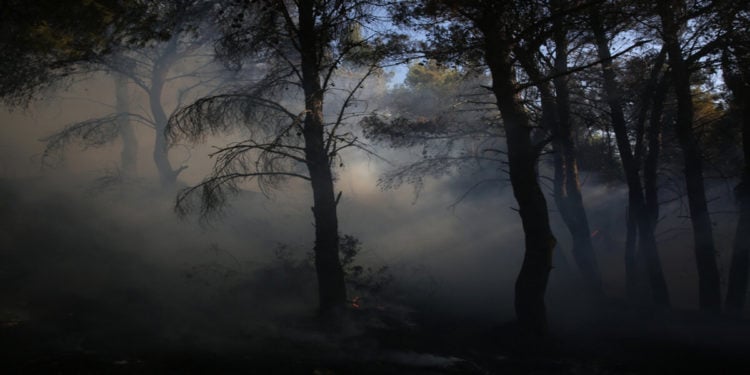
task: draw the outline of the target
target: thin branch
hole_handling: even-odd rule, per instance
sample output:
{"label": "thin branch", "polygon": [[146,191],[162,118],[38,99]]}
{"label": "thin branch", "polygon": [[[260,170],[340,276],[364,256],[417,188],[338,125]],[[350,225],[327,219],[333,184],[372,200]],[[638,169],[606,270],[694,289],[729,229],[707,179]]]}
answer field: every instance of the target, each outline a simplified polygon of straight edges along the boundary
{"label": "thin branch", "polygon": [[338,128],[342,123],[342,119],[355,93],[359,90],[366,79],[373,73],[375,66],[371,65],[366,74],[363,75],[354,88],[350,90],[346,98],[342,104],[333,127],[329,133],[329,137],[326,143],[325,148],[325,152],[330,152],[331,143]]}
{"label": "thin branch", "polygon": [[539,84],[553,80],[560,77],[565,76],[588,69],[589,68],[609,60],[613,60],[622,55],[651,41],[652,40],[640,40],[624,50],[614,54],[609,59],[598,59],[590,63],[552,74],[536,81],[528,82],[518,85],[516,90],[521,91],[531,87],[537,86]]}

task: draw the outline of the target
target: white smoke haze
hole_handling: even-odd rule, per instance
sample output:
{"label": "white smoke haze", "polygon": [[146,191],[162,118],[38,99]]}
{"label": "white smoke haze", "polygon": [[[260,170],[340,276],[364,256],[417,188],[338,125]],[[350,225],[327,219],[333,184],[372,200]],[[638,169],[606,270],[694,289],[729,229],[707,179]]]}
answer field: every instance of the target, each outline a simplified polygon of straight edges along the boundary
{"label": "white smoke haze", "polygon": [[[41,158],[45,146],[40,140],[70,123],[112,112],[114,89],[111,77],[100,73],[64,92],[32,104],[27,110],[4,111],[0,115],[0,241],[2,247],[0,309],[18,319],[48,322],[48,335],[62,341],[48,345],[68,345],[70,340],[85,348],[105,342],[114,335],[138,347],[140,334],[159,338],[151,343],[216,348],[242,343],[264,347],[263,337],[288,337],[321,344],[325,340],[290,323],[314,317],[317,300],[314,275],[307,261],[314,241],[310,188],[307,182],[291,180],[265,196],[254,182],[244,184],[242,193],[231,198],[222,216],[204,223],[195,216],[179,219],[173,209],[176,191],[159,189],[152,158],[154,130],[135,127],[139,146],[137,179],[103,187],[100,177],[116,172],[122,147],[119,140],[105,147],[84,149],[74,143],[65,150],[63,162],[56,168],[42,168]],[[513,286],[523,258],[523,232],[512,192],[507,182],[490,183],[463,197],[478,178],[508,178],[492,165],[480,171],[448,170],[442,176],[426,177],[418,192],[409,184],[385,191],[377,184],[385,173],[421,157],[418,149],[392,149],[378,143],[369,146],[375,155],[351,149],[343,155],[343,167],[337,168],[336,189],[342,192],[339,207],[340,232],[362,240],[362,250],[355,261],[371,268],[386,266],[394,279],[391,292],[403,307],[498,325],[513,319]],[[623,184],[606,183],[584,171],[583,195],[607,295],[617,298],[625,297],[624,251],[627,192]],[[661,257],[675,307],[697,308],[697,281],[690,228],[683,202],[673,202],[661,208],[663,217],[657,230]],[[586,327],[585,302],[570,294],[579,286],[568,233],[549,195],[550,217],[562,257],[556,257],[548,292],[550,318],[554,325]],[[189,165],[179,178],[182,186],[198,184],[210,171],[213,161],[208,155],[216,148],[241,139],[242,131],[233,134],[209,137],[203,144],[172,147],[169,157],[174,166]],[[713,216],[717,249],[726,275],[736,216],[732,196],[724,183],[710,190],[712,211],[727,212]],[[386,88],[387,79],[377,77],[363,97],[376,96]],[[133,94],[133,107],[145,108],[145,97]],[[362,104],[361,111],[379,109],[379,103]],[[362,135],[356,125],[346,130]],[[329,108],[336,108],[334,96]]]}
{"label": "white smoke haze", "polygon": [[[427,178],[418,195],[409,184],[393,190],[383,190],[378,185],[379,178],[394,166],[408,163],[415,153],[374,146],[378,157],[355,151],[344,156],[344,166],[338,170],[337,189],[341,190],[340,219],[342,233],[354,235],[362,240],[368,256],[375,262],[398,267],[422,267],[442,282],[442,290],[462,290],[449,293],[464,299],[479,297],[477,304],[487,304],[480,295],[497,295],[495,309],[509,310],[512,283],[522,258],[523,240],[512,194],[508,186],[493,185],[456,203],[465,191],[452,182],[463,177],[458,172],[437,178]],[[34,103],[28,110],[6,111],[2,119],[2,170],[5,181],[42,179],[34,194],[72,192],[84,201],[103,199],[74,192],[78,190],[90,191],[96,178],[118,167],[120,145],[118,141],[108,147],[84,149],[72,144],[64,153],[65,161],[57,168],[43,168],[40,158],[45,146],[40,140],[65,124],[104,114],[112,110],[114,89],[108,76],[100,75],[83,82],[61,96]],[[187,226],[201,238],[220,230],[231,230],[233,234],[253,234],[251,238],[265,244],[288,243],[305,248],[312,243],[309,187],[302,180],[290,182],[265,198],[252,182],[245,185],[248,192],[230,201],[227,217],[210,223],[208,227],[195,226],[194,218],[182,223],[171,213],[172,197],[163,193],[158,202],[159,216],[170,225]],[[622,264],[626,193],[624,187],[608,187],[583,174],[584,200],[590,215],[605,282],[616,293],[622,293],[624,270]],[[692,255],[689,249],[690,232],[685,211],[666,214],[675,208],[662,207],[666,218],[659,225],[661,252],[669,282],[694,281]],[[214,149],[242,135],[209,138],[204,144],[174,147],[169,154],[175,165],[186,164],[190,167],[181,174],[181,181],[188,185],[196,184],[208,173],[212,160],[206,156]],[[139,145],[138,173],[146,187],[156,174],[151,158],[153,130],[137,130]],[[136,210],[131,205],[120,203],[129,212],[120,212],[111,205],[102,208],[127,227],[142,225],[157,207],[150,203]],[[733,214],[716,215],[718,248],[728,254]],[[177,247],[171,241],[182,236],[169,236],[163,225],[154,224],[143,229],[142,236],[164,244],[162,251]],[[231,242],[234,256],[252,256],[258,253],[248,241],[235,235],[215,235],[225,241]],[[568,234],[555,212],[554,201],[548,202],[561,250],[571,264]],[[675,303],[684,306],[694,305],[692,288],[675,288]],[[716,210],[731,211],[731,198],[711,202]],[[715,195],[725,197],[727,192],[718,187]],[[141,199],[129,194],[121,199]],[[268,254],[272,249],[259,251]]]}

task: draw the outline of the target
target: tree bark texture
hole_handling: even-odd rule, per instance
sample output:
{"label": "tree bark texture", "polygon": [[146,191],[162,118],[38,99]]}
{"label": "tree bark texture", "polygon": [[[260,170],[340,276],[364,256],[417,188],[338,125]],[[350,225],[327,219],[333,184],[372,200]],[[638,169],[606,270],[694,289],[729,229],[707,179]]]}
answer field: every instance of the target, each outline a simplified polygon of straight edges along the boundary
{"label": "tree bark texture", "polygon": [[306,164],[310,175],[314,201],[315,243],[314,250],[319,292],[319,305],[322,316],[330,315],[345,306],[347,299],[344,275],[339,256],[339,241],[337,211],[332,172],[330,166],[330,158],[326,150],[324,139],[323,105],[324,95],[320,80],[320,67],[319,44],[315,29],[314,0],[300,1],[299,10],[299,32],[301,59],[302,83],[305,96],[305,106],[307,113],[304,119],[303,135],[305,142],[305,150]]}
{"label": "tree bark texture", "polygon": [[700,147],[693,129],[693,107],[689,71],[681,50],[679,39],[681,25],[675,18],[678,9],[682,8],[682,1],[666,1],[657,3],[662,23],[662,34],[668,55],[677,102],[677,117],[675,127],[683,155],[687,196],[694,238],[694,247],[699,283],[699,305],[702,310],[715,311],[720,310],[721,302],[720,282],[713,237],[713,230],[706,199],[702,166],[703,161]]}

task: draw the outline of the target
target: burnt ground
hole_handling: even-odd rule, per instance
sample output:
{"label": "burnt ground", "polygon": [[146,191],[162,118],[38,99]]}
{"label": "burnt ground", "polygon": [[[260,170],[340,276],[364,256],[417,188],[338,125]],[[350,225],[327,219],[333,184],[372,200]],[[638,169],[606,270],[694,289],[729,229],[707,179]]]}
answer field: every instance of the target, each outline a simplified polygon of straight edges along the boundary
{"label": "burnt ground", "polygon": [[89,305],[90,312],[85,316],[50,316],[37,320],[6,312],[0,333],[2,373],[99,374],[249,374],[255,373],[292,374],[670,374],[743,374],[750,373],[750,360],[747,354],[750,341],[750,322],[686,311],[656,314],[643,314],[613,310],[579,322],[590,329],[572,329],[568,326],[552,324],[555,334],[545,340],[529,340],[511,323],[494,326],[469,318],[437,316],[415,312],[408,323],[389,321],[387,316],[370,311],[353,311],[344,324],[336,329],[319,330],[316,319],[303,319],[285,323],[271,330],[250,332],[238,330],[213,337],[167,337],[155,334],[159,327],[137,327],[109,320]]}

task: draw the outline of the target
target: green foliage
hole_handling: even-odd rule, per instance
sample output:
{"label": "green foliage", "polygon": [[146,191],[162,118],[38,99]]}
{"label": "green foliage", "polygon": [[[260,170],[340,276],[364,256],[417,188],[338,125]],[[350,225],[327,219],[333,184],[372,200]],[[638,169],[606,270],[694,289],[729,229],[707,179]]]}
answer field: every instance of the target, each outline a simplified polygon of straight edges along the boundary
{"label": "green foliage", "polygon": [[[380,113],[367,116],[360,123],[367,138],[398,148],[421,148],[422,159],[387,172],[380,180],[380,185],[385,188],[396,187],[404,183],[412,184],[418,193],[423,185],[423,178],[428,176],[435,177],[445,176],[463,169],[470,171],[474,178],[479,178],[483,181],[494,180],[500,161],[497,157],[503,147],[500,143],[501,130],[497,125],[497,108],[490,97],[490,92],[481,86],[489,81],[486,75],[470,70],[463,70],[443,64],[435,60],[425,60],[410,65],[403,85],[391,89],[384,104],[386,108]],[[485,169],[492,177],[476,172]],[[469,185],[478,186],[477,182]]]}
{"label": "green foliage", "polygon": [[[222,34],[217,49],[219,56],[232,67],[238,67],[249,61],[272,61],[281,66],[299,64],[301,39],[307,36],[298,34],[300,25],[298,15],[304,3],[293,4],[272,0],[259,1],[238,1],[226,3],[218,15],[218,26]],[[336,1],[318,1],[312,2],[316,32],[315,37],[305,42],[315,46],[305,46],[314,50],[316,59],[315,64],[322,70],[335,69],[343,63],[349,62],[361,65],[373,64],[403,49],[405,36],[392,32],[387,33],[377,32],[372,35],[363,35],[362,31],[364,24],[371,33],[379,19],[374,14],[377,7],[383,4],[379,1],[357,1],[343,3]]]}
{"label": "green foliage", "polygon": [[743,164],[742,147],[742,133],[739,114],[728,108],[713,94],[699,89],[693,89],[694,128],[702,145],[704,156],[708,162],[709,173],[714,172],[721,176],[739,176]]}
{"label": "green foliage", "polygon": [[96,63],[98,59],[120,49],[142,46],[150,40],[163,40],[169,37],[173,24],[173,10],[185,1],[165,2],[154,0],[80,0],[68,1],[42,0],[30,2],[17,0],[7,0],[0,7],[0,48],[4,55],[0,63],[0,100],[12,105],[25,104],[40,90],[53,84],[77,71],[85,71],[87,65]]}
{"label": "green foliage", "polygon": [[446,90],[450,92],[454,91],[460,83],[461,75],[459,71],[448,67],[440,63],[433,59],[425,62],[421,62],[410,65],[404,83],[410,88],[416,90]]}

